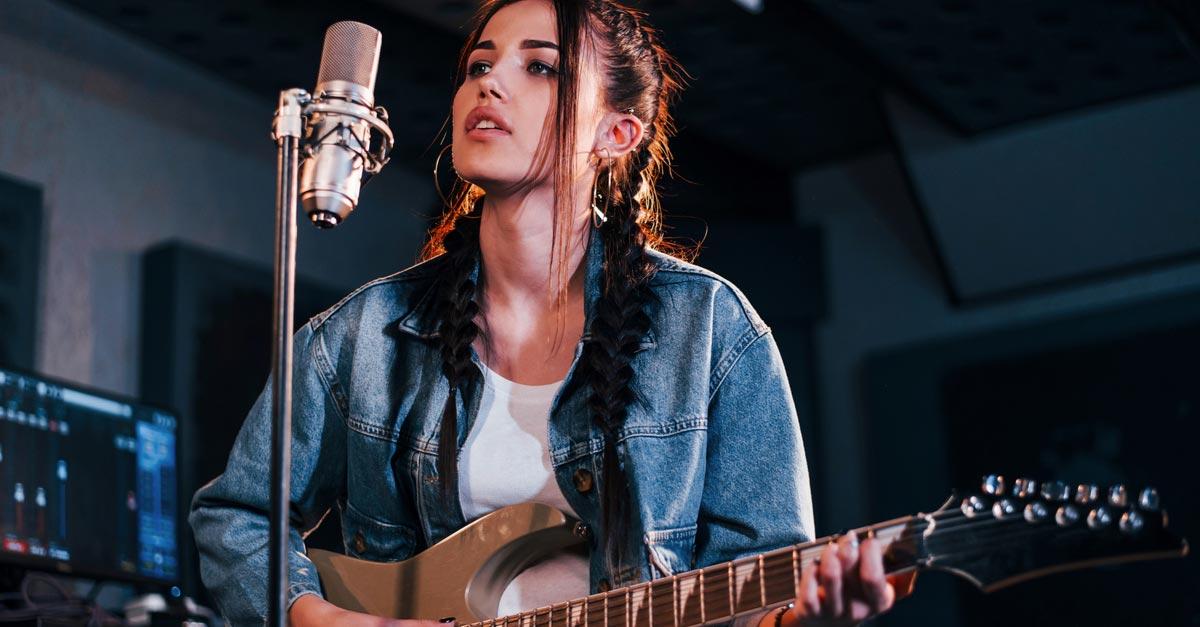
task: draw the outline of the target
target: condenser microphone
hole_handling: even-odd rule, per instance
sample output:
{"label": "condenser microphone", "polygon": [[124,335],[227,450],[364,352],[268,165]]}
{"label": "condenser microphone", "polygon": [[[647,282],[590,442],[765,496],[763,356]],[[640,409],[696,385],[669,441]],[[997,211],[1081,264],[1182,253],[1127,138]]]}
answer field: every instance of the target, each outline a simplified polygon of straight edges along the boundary
{"label": "condenser microphone", "polygon": [[311,221],[317,226],[327,228],[335,226],[345,219],[357,205],[361,185],[381,168],[386,159],[385,153],[373,154],[370,147],[372,127],[386,126],[386,112],[374,105],[374,90],[381,46],[381,33],[373,27],[358,22],[344,21],[332,24],[327,30],[312,107],[304,132],[304,159],[301,168],[299,199]]}

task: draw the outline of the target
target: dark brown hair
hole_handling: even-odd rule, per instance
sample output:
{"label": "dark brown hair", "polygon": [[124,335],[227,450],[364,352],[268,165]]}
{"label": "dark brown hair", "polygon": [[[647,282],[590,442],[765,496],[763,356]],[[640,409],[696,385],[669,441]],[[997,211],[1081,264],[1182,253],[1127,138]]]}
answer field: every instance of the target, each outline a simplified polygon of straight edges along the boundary
{"label": "dark brown hair", "polygon": [[[574,149],[582,46],[592,46],[601,65],[604,105],[612,110],[631,113],[644,122],[643,142],[629,154],[599,167],[600,205],[608,207],[608,220],[600,228],[603,245],[602,286],[591,324],[591,335],[573,377],[590,385],[588,407],[605,440],[601,481],[601,537],[610,570],[614,573],[624,560],[623,543],[629,523],[627,484],[618,453],[617,438],[630,404],[636,399],[631,362],[651,322],[646,310],[650,297],[647,285],[654,269],[646,251],[650,248],[689,258],[691,250],[664,241],[657,194],[657,179],[670,168],[669,138],[675,131],[669,108],[682,86],[682,70],[663,48],[642,13],[607,0],[551,0],[557,16],[559,59],[557,96],[553,132],[555,222],[551,272],[560,276],[558,302],[564,305],[570,228],[577,212],[572,205],[571,183],[575,178]],[[476,321],[475,284],[470,278],[478,258],[478,208],[484,190],[460,179],[451,193],[449,207],[432,231],[422,254],[423,260],[445,253],[450,265],[437,286],[441,320],[439,328],[443,368],[450,390],[443,413],[438,464],[446,502],[457,497],[458,420],[455,397],[472,372],[470,346],[481,333]],[[521,0],[490,0],[483,4],[458,62],[457,85],[464,83],[469,55],[479,40],[484,26],[499,9]],[[606,183],[610,167],[613,182],[610,191]]]}

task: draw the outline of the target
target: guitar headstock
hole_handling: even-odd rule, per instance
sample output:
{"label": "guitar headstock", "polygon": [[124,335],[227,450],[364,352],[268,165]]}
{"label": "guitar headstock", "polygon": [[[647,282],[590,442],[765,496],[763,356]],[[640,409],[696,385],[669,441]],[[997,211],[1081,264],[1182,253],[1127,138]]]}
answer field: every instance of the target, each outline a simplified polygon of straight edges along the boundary
{"label": "guitar headstock", "polygon": [[950,572],[963,576],[987,592],[1051,573],[1107,563],[1175,557],[1187,554],[1187,541],[1167,531],[1168,518],[1154,487],[1134,492],[1121,485],[1104,488],[1093,485],[1069,485],[1057,480],[1043,483],[1027,478],[1009,482],[998,474],[984,477],[980,491],[953,495],[937,512],[923,517],[928,524],[923,532],[919,563],[925,568]]}

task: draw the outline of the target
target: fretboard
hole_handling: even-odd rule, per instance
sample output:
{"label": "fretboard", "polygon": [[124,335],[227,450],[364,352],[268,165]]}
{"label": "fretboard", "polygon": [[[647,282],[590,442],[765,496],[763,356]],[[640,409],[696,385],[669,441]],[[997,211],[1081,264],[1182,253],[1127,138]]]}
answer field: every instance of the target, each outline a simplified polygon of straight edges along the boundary
{"label": "fretboard", "polygon": [[[798,596],[802,567],[819,558],[824,546],[834,538],[824,538],[815,541],[621,588],[513,615],[471,623],[461,627],[689,627],[729,620],[736,616],[788,603]],[[924,522],[918,517],[907,517],[856,530],[861,538],[871,534],[894,549],[911,543],[915,537],[914,526],[923,526]],[[908,550],[891,550],[885,565],[890,574],[912,568],[913,564],[902,556],[913,553]]]}

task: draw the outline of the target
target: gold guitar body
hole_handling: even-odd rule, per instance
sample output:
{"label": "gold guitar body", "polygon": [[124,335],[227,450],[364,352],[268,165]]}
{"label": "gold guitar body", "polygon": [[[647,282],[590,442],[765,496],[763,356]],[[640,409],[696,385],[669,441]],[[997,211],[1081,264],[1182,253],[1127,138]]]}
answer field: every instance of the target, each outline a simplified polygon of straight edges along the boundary
{"label": "gold guitar body", "polygon": [[521,570],[547,554],[580,542],[572,531],[574,521],[553,507],[535,503],[526,503],[501,509],[481,518],[408,560],[389,563],[371,562],[317,549],[309,550],[309,556],[318,570],[327,600],[342,608],[391,618],[436,619],[453,616],[460,625],[496,617],[499,600],[505,588]]}

